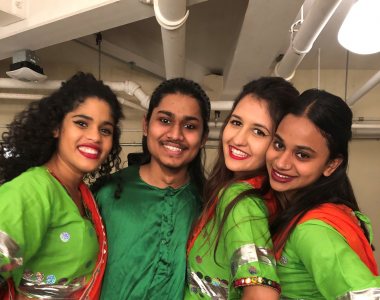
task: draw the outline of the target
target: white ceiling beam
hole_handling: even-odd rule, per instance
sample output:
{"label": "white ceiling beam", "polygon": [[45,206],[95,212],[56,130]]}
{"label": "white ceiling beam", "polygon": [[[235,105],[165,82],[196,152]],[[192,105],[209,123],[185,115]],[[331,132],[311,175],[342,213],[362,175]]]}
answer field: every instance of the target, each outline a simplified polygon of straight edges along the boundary
{"label": "white ceiling beam", "polygon": [[236,96],[244,84],[251,80],[265,75],[269,75],[274,65],[274,61],[279,54],[279,49],[286,49],[289,43],[289,30],[291,25],[294,21],[302,5],[303,0],[250,0],[246,12],[239,36],[231,59],[228,64],[224,72],[224,88],[221,99],[229,99]]}
{"label": "white ceiling beam", "polygon": [[[101,45],[101,51],[105,54],[118,59],[126,63],[132,63],[139,67],[148,71],[154,74],[163,78],[165,77],[165,71],[164,66],[157,63],[147,58],[128,50],[108,41],[103,37]],[[94,37],[88,36],[75,40],[78,42],[92,48],[97,51],[98,47],[94,42]],[[162,51],[162,45],[150,45],[153,47],[160,47],[160,51]],[[149,44],[149,39],[146,43]],[[153,44],[153,42],[150,43]]]}
{"label": "white ceiling beam", "polygon": [[9,25],[10,24],[20,21],[26,18],[26,4],[27,0],[3,0],[1,1],[0,2],[0,27]]}
{"label": "white ceiling beam", "polygon": [[13,52],[24,48],[35,50],[105,30],[140,20],[154,15],[153,9],[149,6],[143,4],[135,0],[78,0],[54,1],[34,0],[29,2],[28,16],[25,20],[0,28],[0,59],[11,57]]}

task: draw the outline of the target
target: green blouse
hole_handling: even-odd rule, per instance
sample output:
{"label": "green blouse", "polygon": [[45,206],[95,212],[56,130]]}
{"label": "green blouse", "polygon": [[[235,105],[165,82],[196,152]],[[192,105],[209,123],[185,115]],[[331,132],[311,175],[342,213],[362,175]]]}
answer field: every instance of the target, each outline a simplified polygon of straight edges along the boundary
{"label": "green blouse", "polygon": [[61,298],[68,298],[70,294],[82,288],[90,278],[94,269],[99,248],[96,234],[92,222],[88,219],[82,217],[77,207],[61,184],[49,173],[45,167],[36,167],[28,170],[12,180],[0,186],[0,277],[7,278],[12,277],[18,291],[25,295],[40,298],[46,297]]}
{"label": "green blouse", "polygon": [[[279,288],[275,262],[268,224],[268,212],[263,200],[253,196],[246,196],[239,201],[230,212],[222,229],[216,254],[214,260],[215,242],[216,235],[227,207],[236,196],[252,187],[249,183],[239,182],[228,187],[219,200],[214,217],[208,222],[196,239],[188,255],[188,272],[187,287],[185,291],[185,299],[241,299],[243,286],[256,285],[262,285],[271,288]],[[204,233],[211,233],[208,239]]]}
{"label": "green blouse", "polygon": [[[177,189],[169,187],[163,189],[152,186],[146,183],[139,177],[139,166],[131,166],[114,174],[110,180],[101,188],[96,197],[106,228],[109,246],[109,253],[105,276],[103,283],[101,298],[106,300],[127,299],[182,299],[186,270],[186,244],[190,228],[195,217],[200,213],[200,200],[194,186],[189,183]],[[115,198],[114,194],[118,182],[124,186],[119,199]]]}
{"label": "green blouse", "polygon": [[278,272],[281,282],[283,299],[335,299],[343,300],[356,299],[366,299],[371,300],[380,299],[380,277],[374,276],[353,250],[349,246],[343,236],[332,227],[324,222],[319,220],[310,220],[296,226],[285,245],[280,261],[278,263]]}

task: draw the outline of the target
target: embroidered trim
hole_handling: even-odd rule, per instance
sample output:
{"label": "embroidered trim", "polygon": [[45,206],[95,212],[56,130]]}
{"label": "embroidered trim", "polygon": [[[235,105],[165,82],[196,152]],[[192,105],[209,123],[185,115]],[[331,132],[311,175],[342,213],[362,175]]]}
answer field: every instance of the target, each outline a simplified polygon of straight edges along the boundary
{"label": "embroidered trim", "polygon": [[237,269],[243,265],[254,262],[260,262],[269,265],[275,266],[276,264],[274,257],[273,251],[269,248],[259,247],[254,244],[247,244],[237,249],[232,256],[231,261],[231,272],[234,277],[236,275]]}
{"label": "embroidered trim", "polygon": [[228,281],[217,278],[212,278],[199,272],[196,272],[188,270],[187,275],[187,282],[191,293],[198,294],[202,297],[206,295],[211,298],[216,300],[221,299],[227,299],[228,295]]}
{"label": "embroidered trim", "polygon": [[8,272],[22,265],[23,265],[23,258],[20,254],[20,248],[18,244],[6,233],[2,231],[0,231],[0,272]]}
{"label": "embroidered trim", "polygon": [[276,290],[279,294],[281,293],[281,289],[280,285],[276,282],[266,278],[257,276],[253,276],[251,277],[245,278],[241,278],[234,281],[234,286],[235,288],[240,287],[251,286],[256,285],[260,285],[272,288]]}
{"label": "embroidered trim", "polygon": [[341,296],[337,297],[337,300],[358,300],[363,299],[380,300],[380,288],[370,288],[366,289],[357,291],[351,291]]}

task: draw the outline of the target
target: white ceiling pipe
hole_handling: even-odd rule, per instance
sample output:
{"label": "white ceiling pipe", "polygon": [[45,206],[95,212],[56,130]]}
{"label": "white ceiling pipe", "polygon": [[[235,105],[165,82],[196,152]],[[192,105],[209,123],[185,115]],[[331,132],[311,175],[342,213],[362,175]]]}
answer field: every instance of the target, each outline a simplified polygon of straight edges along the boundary
{"label": "white ceiling pipe", "polygon": [[3,99],[8,99],[25,100],[39,100],[47,95],[28,94],[9,93],[0,93],[0,98]]}
{"label": "white ceiling pipe", "polygon": [[294,75],[296,69],[305,56],[311,49],[315,41],[324,27],[331,17],[342,0],[315,0],[313,3],[305,19],[294,38],[281,61],[275,65],[274,75],[290,80]]}
{"label": "white ceiling pipe", "polygon": [[186,10],[186,0],[154,0],[153,2],[156,19],[160,25],[163,44],[166,78],[168,79],[178,77],[185,77],[185,48],[186,28],[185,23],[190,12]]}
{"label": "white ceiling pipe", "polygon": [[376,124],[362,123],[355,123],[353,124],[352,125],[352,129],[380,129],[380,124]]}
{"label": "white ceiling pipe", "polygon": [[375,75],[370,78],[364,85],[355,92],[352,96],[347,99],[347,104],[351,106],[355,103],[362,97],[377,85],[380,81],[380,71],[378,71]]}
{"label": "white ceiling pipe", "polygon": [[145,93],[138,84],[132,81],[126,81],[124,91],[129,95],[134,96],[139,100],[142,107],[146,109],[149,107],[150,96],[146,94]]}
{"label": "white ceiling pipe", "polygon": [[[65,80],[50,80],[39,83],[33,82],[27,82],[21,81],[14,79],[4,78],[0,78],[0,88],[9,89],[28,89],[51,90],[56,90],[60,88],[63,81]],[[147,108],[149,103],[150,96],[146,95],[141,89],[140,85],[132,81],[118,82],[105,81],[104,83],[110,87],[114,92],[124,92],[131,96],[135,96],[140,102],[142,107]],[[123,102],[128,106],[132,107],[130,104],[136,105],[136,109],[142,109],[132,102],[124,99]]]}
{"label": "white ceiling pipe", "polygon": [[211,101],[211,110],[216,110],[227,111],[231,110],[231,109],[233,105],[234,101]]}
{"label": "white ceiling pipe", "polygon": [[54,90],[58,89],[61,85],[63,81],[57,80],[49,80],[42,82],[27,82],[9,78],[0,78],[0,88],[15,89],[33,89],[50,90]]}
{"label": "white ceiling pipe", "polygon": [[[0,99],[27,100],[39,100],[49,95],[28,94],[12,93],[0,93]],[[145,109],[139,105],[131,101],[125,99],[121,97],[118,97],[118,100],[121,104],[134,109],[142,111],[145,111]]]}
{"label": "white ceiling pipe", "polygon": [[[30,89],[51,90],[55,90],[59,88],[64,80],[49,80],[40,83],[19,81],[15,79],[0,78],[0,88],[13,89]],[[129,95],[134,96],[138,99],[140,103],[143,108],[147,109],[149,105],[150,96],[148,95],[142,90],[140,85],[132,81],[118,82],[105,81],[104,83],[109,86],[113,91],[118,92],[124,92]],[[211,109],[216,110],[227,111],[231,109],[234,101],[211,101]]]}
{"label": "white ceiling pipe", "polygon": [[213,128],[218,128],[220,129],[223,125],[225,123],[221,122],[215,122],[212,121],[208,122],[208,124],[210,129]]}

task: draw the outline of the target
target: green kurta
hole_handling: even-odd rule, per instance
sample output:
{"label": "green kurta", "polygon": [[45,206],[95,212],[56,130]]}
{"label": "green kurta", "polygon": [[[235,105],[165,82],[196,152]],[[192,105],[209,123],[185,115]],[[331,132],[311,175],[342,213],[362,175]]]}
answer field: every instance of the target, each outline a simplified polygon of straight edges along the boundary
{"label": "green kurta", "polygon": [[[241,299],[242,286],[259,285],[278,288],[278,280],[268,224],[268,213],[263,199],[251,196],[247,196],[240,200],[230,212],[222,230],[216,254],[214,261],[215,238],[225,211],[227,207],[236,196],[252,187],[249,183],[241,182],[232,185],[224,192],[217,205],[214,217],[206,225],[196,239],[188,257],[188,283],[185,292],[185,299]],[[211,232],[210,239],[205,239],[205,232]]]}
{"label": "green kurta", "polygon": [[50,296],[54,298],[66,297],[86,284],[94,269],[99,248],[96,233],[90,220],[82,217],[77,207],[61,184],[49,173],[45,167],[36,167],[30,169],[14,179],[0,186],[0,270],[10,270],[0,274],[4,278],[12,277],[18,290],[25,294],[35,297]]}
{"label": "green kurta", "polygon": [[[182,299],[186,270],[186,244],[190,228],[195,217],[199,214],[200,206],[200,200],[194,186],[189,183],[177,189],[169,187],[163,189],[152,186],[146,183],[139,177],[139,166],[131,166],[111,176],[111,180],[102,187],[96,196],[100,211],[105,222],[109,246],[109,257],[102,289],[101,298],[106,300],[127,299],[166,299]],[[118,200],[114,196],[117,182],[122,182],[123,190]]]}
{"label": "green kurta", "polygon": [[284,299],[339,299],[343,300],[354,299],[364,299],[371,300],[380,299],[380,277],[374,276],[353,250],[349,246],[343,236],[332,227],[324,222],[319,220],[310,220],[296,226],[285,245],[280,261],[278,263],[278,273],[281,281],[282,293]]}

